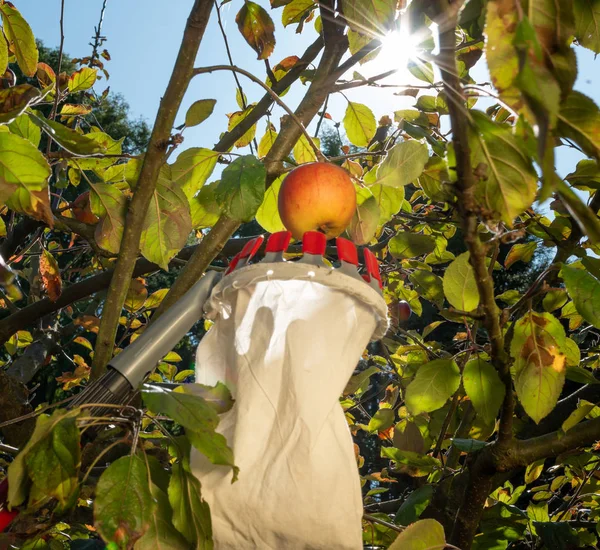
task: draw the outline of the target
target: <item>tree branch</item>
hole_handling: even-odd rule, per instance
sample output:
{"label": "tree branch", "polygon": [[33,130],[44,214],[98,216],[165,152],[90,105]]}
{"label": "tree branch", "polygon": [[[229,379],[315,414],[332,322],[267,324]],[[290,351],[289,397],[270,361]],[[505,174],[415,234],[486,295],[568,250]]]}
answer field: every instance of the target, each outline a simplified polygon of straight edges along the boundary
{"label": "tree branch", "polygon": [[119,319],[132,276],[138,254],[143,225],[150,202],[155,191],[160,169],[164,163],[175,118],[193,73],[193,65],[213,7],[213,0],[196,0],[189,16],[176,62],[168,85],[160,105],[133,198],[129,204],[118,259],[104,306],[96,344],[92,369],[92,377],[97,378],[104,372],[105,366],[111,358]]}
{"label": "tree branch", "polygon": [[457,197],[456,206],[460,216],[461,226],[470,255],[470,262],[473,268],[484,315],[484,324],[490,341],[492,361],[504,383],[506,389],[500,422],[499,441],[510,441],[512,437],[512,421],[514,409],[514,401],[508,356],[504,348],[504,339],[499,316],[499,310],[494,299],[494,284],[486,265],[487,250],[481,241],[478,233],[477,202],[475,196],[476,179],[471,162],[468,138],[469,120],[464,114],[466,110],[466,102],[456,64],[455,53],[455,30],[458,12],[463,2],[461,1],[450,3],[446,0],[439,0],[440,7],[435,17],[440,29],[440,51],[436,61],[441,73],[445,91],[449,99],[448,106],[452,130],[452,140],[455,152],[457,180],[455,187]]}
{"label": "tree branch", "polygon": [[286,111],[286,112],[298,126],[301,132],[306,138],[309,144],[319,161],[324,162],[327,160],[312,139],[302,123],[294,113],[280,98],[271,88],[249,72],[235,66],[220,65],[198,68],[194,69],[194,76],[201,74],[209,73],[226,70],[242,74],[257,84],[261,86],[272,99],[276,103]]}

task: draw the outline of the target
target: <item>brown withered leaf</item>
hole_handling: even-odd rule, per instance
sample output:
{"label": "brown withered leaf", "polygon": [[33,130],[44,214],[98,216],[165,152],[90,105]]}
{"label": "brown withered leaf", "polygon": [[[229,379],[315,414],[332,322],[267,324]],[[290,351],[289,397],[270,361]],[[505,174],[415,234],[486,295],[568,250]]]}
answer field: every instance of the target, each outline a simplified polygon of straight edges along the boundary
{"label": "brown withered leaf", "polygon": [[100,319],[94,316],[86,315],[82,315],[74,320],[74,325],[83,327],[86,330],[97,334],[99,330]]}
{"label": "brown withered leaf", "polygon": [[259,5],[251,1],[247,1],[237,14],[236,21],[239,30],[247,42],[258,54],[258,59],[267,59],[273,51],[275,45],[274,24],[268,13]]}
{"label": "brown withered leaf", "polygon": [[297,56],[293,55],[287,57],[282,60],[273,68],[274,72],[279,70],[288,71],[301,59]]}
{"label": "brown withered leaf", "polygon": [[48,251],[44,249],[39,260],[39,269],[40,275],[49,298],[54,303],[60,296],[62,292],[62,281],[58,264],[55,258]]}

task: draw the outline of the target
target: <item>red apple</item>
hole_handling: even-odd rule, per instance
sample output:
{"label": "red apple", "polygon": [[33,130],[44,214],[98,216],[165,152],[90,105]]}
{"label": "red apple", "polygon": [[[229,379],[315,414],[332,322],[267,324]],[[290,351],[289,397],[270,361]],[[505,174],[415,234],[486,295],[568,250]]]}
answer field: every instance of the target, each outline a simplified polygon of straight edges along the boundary
{"label": "red apple", "polygon": [[301,239],[305,232],[320,230],[330,239],[339,236],[350,223],[356,208],[356,192],[349,174],[343,169],[333,164],[316,162],[301,165],[290,172],[284,180],[279,192],[278,203],[279,214],[284,225],[292,234],[294,238]]}
{"label": "red apple", "polygon": [[399,322],[403,322],[408,320],[412,312],[410,305],[405,301],[403,300],[398,302],[397,310],[398,312],[398,318]]}
{"label": "red apple", "polygon": [[73,201],[71,209],[74,216],[78,221],[92,225],[97,223],[99,219],[91,210],[89,195],[89,190],[80,195]]}

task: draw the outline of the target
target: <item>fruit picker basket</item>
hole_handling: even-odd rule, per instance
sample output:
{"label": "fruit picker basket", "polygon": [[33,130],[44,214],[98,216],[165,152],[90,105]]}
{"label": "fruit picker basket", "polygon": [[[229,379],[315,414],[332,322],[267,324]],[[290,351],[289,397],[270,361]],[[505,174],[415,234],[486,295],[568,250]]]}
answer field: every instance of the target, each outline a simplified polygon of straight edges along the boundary
{"label": "fruit picker basket", "polygon": [[232,261],[223,278],[214,287],[204,307],[205,315],[215,322],[197,347],[196,382],[209,385],[225,382],[236,401],[232,409],[222,416],[217,430],[226,437],[240,469],[239,480],[232,484],[227,469],[210,463],[201,453],[192,451],[192,470],[202,485],[202,493],[210,507],[216,549],[326,549],[362,549],[361,525],[362,505],[360,483],[350,431],[338,399],[369,341],[380,339],[387,330],[387,307],[381,293],[381,281],[377,261],[371,251],[364,249],[364,275],[359,274],[358,252],[354,244],[343,238],[336,239],[339,265],[330,268],[324,261],[326,238],[322,233],[308,232],[303,235],[302,256],[296,261],[283,261],[291,235],[284,232],[270,235],[263,260],[251,262],[262,241],[262,236],[251,241]]}

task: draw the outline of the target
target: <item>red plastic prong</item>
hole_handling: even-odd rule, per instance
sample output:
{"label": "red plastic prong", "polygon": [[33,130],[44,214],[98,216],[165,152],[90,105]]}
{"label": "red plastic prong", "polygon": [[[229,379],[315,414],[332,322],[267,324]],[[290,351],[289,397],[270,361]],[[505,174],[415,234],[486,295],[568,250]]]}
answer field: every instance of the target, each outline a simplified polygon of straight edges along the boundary
{"label": "red plastic prong", "polygon": [[378,261],[374,254],[369,250],[365,248],[364,253],[365,265],[369,274],[378,281],[380,288],[383,286],[381,276],[379,270],[379,266]]}
{"label": "red plastic prong", "polygon": [[350,240],[340,237],[339,236],[336,240],[337,251],[339,260],[345,262],[358,266],[358,255],[356,247]]}
{"label": "red plastic prong", "polygon": [[4,510],[0,510],[0,533],[2,532],[9,526],[19,513],[18,511],[14,510],[10,511],[6,509],[2,509]]}
{"label": "red plastic prong", "polygon": [[240,254],[240,259],[248,258],[248,261],[254,256],[262,244],[264,237],[262,234],[246,243],[242,250]]}
{"label": "red plastic prong", "polygon": [[302,249],[305,254],[317,255],[324,256],[326,249],[326,244],[327,240],[325,234],[315,231],[307,231],[303,236]]}
{"label": "red plastic prong", "polygon": [[235,256],[234,256],[229,265],[225,273],[228,274],[234,270],[239,262],[241,258],[241,253],[239,253]]}
{"label": "red plastic prong", "polygon": [[282,232],[277,232],[270,235],[267,241],[266,249],[266,253],[271,253],[282,252],[286,251],[289,245],[292,236],[291,232],[287,231],[280,231]]}
{"label": "red plastic prong", "polygon": [[262,245],[264,241],[264,235],[259,235],[259,236],[255,238],[253,246],[249,256],[249,260],[253,258],[254,256],[258,251]]}

